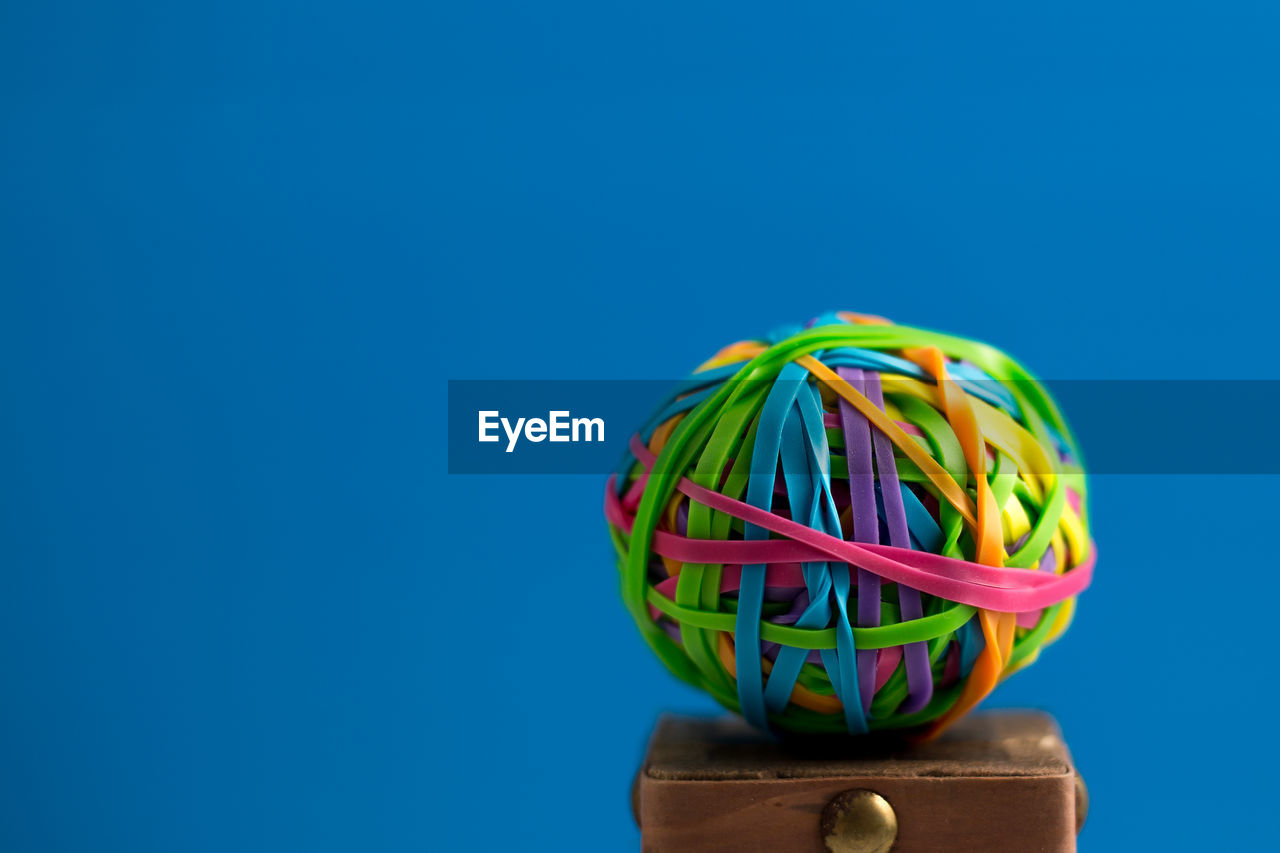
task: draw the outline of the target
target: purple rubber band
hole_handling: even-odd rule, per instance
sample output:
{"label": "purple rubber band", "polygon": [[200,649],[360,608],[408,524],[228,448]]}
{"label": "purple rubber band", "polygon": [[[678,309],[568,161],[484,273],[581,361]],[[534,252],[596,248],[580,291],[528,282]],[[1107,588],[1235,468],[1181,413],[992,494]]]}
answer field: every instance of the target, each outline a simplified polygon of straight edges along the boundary
{"label": "purple rubber band", "polygon": [[[876,466],[879,475],[890,544],[897,547],[910,548],[910,534],[891,442],[887,435],[875,429],[872,436],[875,448]],[[927,642],[915,642],[905,646],[903,651],[908,687],[908,697],[898,709],[898,713],[912,713],[925,707],[932,698],[934,685],[928,655]],[[898,590],[901,621],[924,618],[920,592],[913,588],[900,584]],[[879,408],[884,409],[882,388],[878,374],[871,373],[867,378],[867,397]]]}
{"label": "purple rubber band", "polygon": [[[839,402],[840,416],[845,439],[853,530],[853,541],[879,545],[879,523],[875,498],[870,421],[842,397]],[[857,569],[858,603],[858,626],[873,627],[880,625],[881,577],[862,569]],[[858,650],[856,654],[860,696],[864,712],[868,712],[875,690],[875,677],[880,650]],[[865,393],[864,370],[839,366],[837,373],[860,393]]]}

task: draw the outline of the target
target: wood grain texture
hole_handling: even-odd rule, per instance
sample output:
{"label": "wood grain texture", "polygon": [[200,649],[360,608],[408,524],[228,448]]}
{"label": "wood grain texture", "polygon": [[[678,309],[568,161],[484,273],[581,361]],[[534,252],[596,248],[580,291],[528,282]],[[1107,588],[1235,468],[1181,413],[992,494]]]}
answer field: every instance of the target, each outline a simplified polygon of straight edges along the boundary
{"label": "wood grain texture", "polygon": [[825,853],[819,826],[823,808],[835,795],[853,788],[871,789],[887,799],[897,814],[899,829],[894,853],[925,851],[983,851],[987,853],[1057,853],[1075,850],[1075,778],[1069,754],[1053,718],[1039,712],[993,712],[970,715],[931,743],[913,746],[891,737],[856,741],[809,739],[777,743],[754,731],[738,718],[662,717],[656,728],[636,784],[636,808],[646,853],[681,851],[768,851],[772,853]]}

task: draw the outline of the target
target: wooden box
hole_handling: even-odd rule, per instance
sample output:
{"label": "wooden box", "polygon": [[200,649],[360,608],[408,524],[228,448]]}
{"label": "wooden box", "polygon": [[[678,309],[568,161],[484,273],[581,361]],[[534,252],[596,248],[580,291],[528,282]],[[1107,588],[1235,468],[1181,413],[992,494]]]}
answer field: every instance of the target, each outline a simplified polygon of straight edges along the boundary
{"label": "wooden box", "polygon": [[897,738],[789,740],[781,744],[757,732],[736,717],[704,718],[665,715],[658,721],[633,790],[633,805],[646,852],[719,851],[778,853],[966,851],[1022,853],[1072,851],[1088,800],[1058,727],[1053,718],[1040,712],[1008,711],[971,714],[932,742],[912,746]]}

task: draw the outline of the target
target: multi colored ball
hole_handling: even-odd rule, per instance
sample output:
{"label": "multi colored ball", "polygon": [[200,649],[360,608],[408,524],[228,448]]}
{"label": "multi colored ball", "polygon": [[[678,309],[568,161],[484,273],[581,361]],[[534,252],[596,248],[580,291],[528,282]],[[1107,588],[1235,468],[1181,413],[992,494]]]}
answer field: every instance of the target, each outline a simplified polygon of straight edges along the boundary
{"label": "multi colored ball", "polygon": [[631,441],[630,450],[606,487],[605,510],[620,563],[624,599],[646,639],[670,669],[761,728],[821,733],[907,728],[934,734],[976,705],[1002,679],[1030,662],[1070,624],[1076,595],[1089,584],[1095,559],[1087,522],[1084,478],[1074,440],[1046,389],[1012,359],[983,344],[847,312],[816,318],[806,326],[724,348],[679,385]]}

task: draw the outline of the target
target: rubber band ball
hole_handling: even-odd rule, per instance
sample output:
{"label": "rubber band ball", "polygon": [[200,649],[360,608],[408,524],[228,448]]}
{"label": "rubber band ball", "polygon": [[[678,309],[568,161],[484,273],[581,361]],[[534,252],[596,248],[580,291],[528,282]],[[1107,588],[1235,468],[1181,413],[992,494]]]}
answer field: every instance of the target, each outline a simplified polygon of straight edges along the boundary
{"label": "rubber band ball", "polygon": [[1087,521],[1085,479],[1076,442],[1046,389],[1014,360],[984,343],[890,323],[880,318],[840,312],[759,339],[735,343],[719,351],[676,387],[635,435],[605,490],[605,510],[619,562],[624,600],[646,640],[670,670],[764,730],[817,734],[907,729],[912,736],[931,737],[974,707],[1004,678],[1029,664],[1070,625],[1077,596],[1090,582],[1096,556]]}

